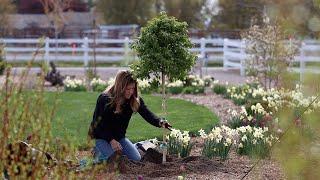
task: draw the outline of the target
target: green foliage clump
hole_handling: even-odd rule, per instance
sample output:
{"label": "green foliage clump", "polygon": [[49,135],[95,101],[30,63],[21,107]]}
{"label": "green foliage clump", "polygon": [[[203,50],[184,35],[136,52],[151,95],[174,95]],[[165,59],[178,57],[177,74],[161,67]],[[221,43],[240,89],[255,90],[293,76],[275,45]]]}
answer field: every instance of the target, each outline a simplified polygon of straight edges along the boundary
{"label": "green foliage clump", "polygon": [[188,94],[197,94],[204,93],[204,87],[199,86],[201,87],[195,86],[187,86],[189,87],[185,87],[183,90],[183,93]]}
{"label": "green foliage clump", "polygon": [[184,90],[184,88],[182,87],[168,87],[168,92],[172,94],[179,94],[183,92]]}
{"label": "green foliage clump", "polygon": [[3,58],[3,47],[0,47],[0,75],[3,75],[5,68],[5,62]]}
{"label": "green foliage clump", "polygon": [[227,93],[227,89],[225,85],[217,84],[216,83],[213,87],[213,89],[212,89],[214,93],[224,95]]}

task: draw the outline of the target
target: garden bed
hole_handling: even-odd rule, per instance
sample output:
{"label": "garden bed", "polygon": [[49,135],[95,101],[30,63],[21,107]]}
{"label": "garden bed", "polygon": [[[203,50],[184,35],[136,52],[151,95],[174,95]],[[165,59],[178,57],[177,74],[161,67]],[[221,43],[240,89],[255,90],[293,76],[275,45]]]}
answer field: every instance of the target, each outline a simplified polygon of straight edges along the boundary
{"label": "garden bed", "polygon": [[[144,159],[140,162],[132,162],[125,158],[122,159],[121,173],[113,178],[118,179],[136,179],[140,176],[144,179],[177,179],[179,175],[187,179],[240,179],[248,172],[255,162],[256,161],[246,156],[239,156],[233,151],[231,152],[229,157],[225,162],[217,158],[209,159],[200,155],[203,144],[200,138],[192,138],[192,140],[195,144],[189,157],[182,158],[178,158],[175,156],[168,156],[168,162],[162,164],[152,163],[148,159]],[[280,169],[278,164],[271,160],[262,160],[257,167],[249,174],[247,179],[284,179],[284,175]],[[110,176],[110,172],[105,171],[94,175],[96,177],[106,177]],[[91,170],[81,174],[86,176],[90,175]],[[80,152],[81,156],[89,152]],[[157,160],[157,157],[153,158]]]}

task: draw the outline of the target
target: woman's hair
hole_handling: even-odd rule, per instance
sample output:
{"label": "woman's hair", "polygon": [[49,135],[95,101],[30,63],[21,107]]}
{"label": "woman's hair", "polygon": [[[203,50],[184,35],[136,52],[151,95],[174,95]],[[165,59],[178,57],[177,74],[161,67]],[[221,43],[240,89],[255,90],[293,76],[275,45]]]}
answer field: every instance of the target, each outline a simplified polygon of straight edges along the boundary
{"label": "woman's hair", "polygon": [[140,105],[137,88],[138,84],[136,80],[133,77],[131,72],[127,71],[121,71],[117,73],[114,85],[109,89],[105,89],[104,93],[107,93],[110,97],[111,99],[110,104],[111,106],[116,108],[116,113],[118,113],[122,112],[122,106],[125,102],[126,101],[125,97],[125,93],[126,87],[130,84],[135,84],[134,94],[130,97],[129,101],[132,111],[137,112]]}

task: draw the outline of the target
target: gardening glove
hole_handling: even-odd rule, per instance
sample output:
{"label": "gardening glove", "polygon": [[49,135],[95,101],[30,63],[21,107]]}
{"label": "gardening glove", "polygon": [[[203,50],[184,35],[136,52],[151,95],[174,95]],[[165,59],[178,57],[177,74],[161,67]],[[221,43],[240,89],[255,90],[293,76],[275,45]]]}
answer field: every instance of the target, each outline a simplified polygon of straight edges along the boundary
{"label": "gardening glove", "polygon": [[172,126],[169,124],[167,120],[163,119],[161,119],[160,122],[160,126],[167,129],[171,131]]}

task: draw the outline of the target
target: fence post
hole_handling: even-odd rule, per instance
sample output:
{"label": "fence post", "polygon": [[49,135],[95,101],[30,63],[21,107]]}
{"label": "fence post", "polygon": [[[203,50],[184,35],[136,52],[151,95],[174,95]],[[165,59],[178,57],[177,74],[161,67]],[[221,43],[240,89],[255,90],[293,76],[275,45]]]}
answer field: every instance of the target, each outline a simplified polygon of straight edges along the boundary
{"label": "fence post", "polygon": [[245,49],[245,41],[243,40],[241,40],[240,45],[240,74],[241,76],[245,76],[245,61],[246,57],[244,56],[246,56]]}
{"label": "fence post", "polygon": [[89,48],[88,37],[85,37],[83,40],[83,51],[84,55],[83,53],[84,66],[86,67],[88,66],[89,56],[88,54],[89,50],[88,46]]}
{"label": "fence post", "polygon": [[130,62],[130,58],[129,53],[130,49],[129,44],[129,38],[127,37],[125,37],[124,42],[124,55],[123,59],[124,57],[123,61],[125,66],[128,66]]}
{"label": "fence post", "polygon": [[200,55],[199,60],[200,68],[199,66],[200,74],[200,78],[202,78],[202,68],[204,64],[204,60],[206,56],[206,43],[205,38],[202,37],[200,40]]}
{"label": "fence post", "polygon": [[205,38],[202,37],[200,40],[200,55],[201,57],[205,57],[205,50],[206,52],[205,45],[206,45]]}
{"label": "fence post", "polygon": [[300,52],[300,56],[299,60],[300,62],[300,82],[302,82],[304,78],[305,68],[305,63],[306,65],[305,60],[305,54],[304,50],[305,46],[305,42],[302,42]]}
{"label": "fence post", "polygon": [[125,37],[124,41],[125,39],[124,43],[125,51],[125,55],[128,55],[129,53],[129,39],[130,38],[126,37]]}
{"label": "fence post", "polygon": [[47,65],[49,64],[50,60],[49,51],[50,53],[50,45],[49,47],[50,43],[49,41],[51,40],[47,37],[45,39],[45,57],[44,58]]}
{"label": "fence post", "polygon": [[224,38],[223,43],[223,70],[226,71],[227,69],[227,58],[226,54],[227,50],[227,45],[228,39],[226,38]]}

